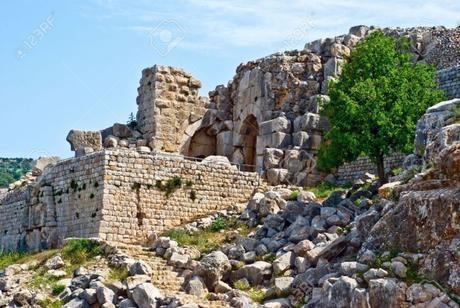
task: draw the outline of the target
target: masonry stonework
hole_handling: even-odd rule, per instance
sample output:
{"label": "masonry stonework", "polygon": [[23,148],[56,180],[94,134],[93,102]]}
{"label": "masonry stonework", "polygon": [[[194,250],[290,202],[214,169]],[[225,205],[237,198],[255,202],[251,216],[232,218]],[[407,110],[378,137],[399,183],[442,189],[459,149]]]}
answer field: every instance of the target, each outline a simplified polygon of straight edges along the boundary
{"label": "masonry stonework", "polygon": [[202,83],[183,70],[167,66],[155,65],[154,67],[143,70],[138,91],[139,94],[137,99],[138,109],[137,117],[138,127],[147,143],[152,149],[162,151],[179,153],[186,142],[188,138],[183,138],[188,127],[202,118],[205,112],[208,103],[207,99],[198,95],[198,91]]}
{"label": "masonry stonework", "polygon": [[447,98],[449,99],[460,98],[460,66],[456,66],[450,68],[442,69],[437,72],[437,77],[439,81],[440,87],[444,91]]}
{"label": "masonry stonework", "polygon": [[[248,200],[260,182],[257,173],[241,172],[231,165],[209,164],[186,160],[180,157],[169,157],[139,153],[128,149],[98,151],[82,157],[61,161],[47,169],[37,182],[10,192],[1,200],[0,211],[0,250],[38,250],[59,245],[67,237],[97,237],[111,241],[127,243],[144,243],[150,231],[161,232],[189,221],[233,206]],[[175,176],[182,178],[183,184],[169,197],[155,186],[160,182],[165,182]]]}

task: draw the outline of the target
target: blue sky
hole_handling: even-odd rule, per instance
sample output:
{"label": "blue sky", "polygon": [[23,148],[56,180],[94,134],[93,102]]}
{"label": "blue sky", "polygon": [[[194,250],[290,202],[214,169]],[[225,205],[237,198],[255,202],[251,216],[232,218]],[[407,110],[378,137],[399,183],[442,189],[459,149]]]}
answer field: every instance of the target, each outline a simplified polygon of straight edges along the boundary
{"label": "blue sky", "polygon": [[422,1],[308,0],[274,1],[221,0],[133,1],[124,0],[38,1],[0,1],[1,39],[0,56],[0,157],[35,157],[47,155],[72,156],[65,138],[70,129],[102,129],[116,122],[125,123],[130,112],[136,112],[137,88],[142,69],[157,63],[182,67],[203,82],[202,96],[219,84],[226,84],[233,76],[236,68],[240,63],[259,58],[277,51],[302,48],[306,42],[322,37],[337,35],[347,32],[350,26],[360,24],[388,26],[442,25],[455,28],[460,22],[460,1]]}

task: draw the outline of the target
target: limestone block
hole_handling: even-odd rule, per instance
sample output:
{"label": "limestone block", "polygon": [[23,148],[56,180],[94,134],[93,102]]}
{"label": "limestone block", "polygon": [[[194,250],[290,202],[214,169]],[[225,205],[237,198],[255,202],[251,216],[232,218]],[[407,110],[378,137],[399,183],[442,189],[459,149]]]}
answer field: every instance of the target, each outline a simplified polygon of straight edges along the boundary
{"label": "limestone block", "polygon": [[309,50],[314,53],[317,54],[321,54],[322,48],[323,42],[324,44],[324,39],[319,39],[312,42],[307,43],[304,48],[305,50]]}
{"label": "limestone block", "polygon": [[369,32],[370,28],[367,26],[361,25],[357,25],[359,26],[354,26],[349,29],[349,34],[354,35],[361,38],[363,37]]}
{"label": "limestone block", "polygon": [[291,124],[290,120],[285,117],[278,117],[274,119],[260,123],[259,130],[259,134],[264,135],[270,134],[278,132],[290,133],[291,131]]}
{"label": "limestone block", "polygon": [[89,131],[71,130],[67,136],[66,140],[70,143],[72,152],[73,151],[81,150],[85,148],[91,148],[96,151],[102,150],[102,137],[100,131]]}
{"label": "limestone block", "polygon": [[294,132],[305,131],[320,130],[322,131],[327,129],[329,125],[327,118],[318,114],[308,112],[308,113],[298,117],[294,120]]}
{"label": "limestone block", "polygon": [[330,52],[333,57],[344,58],[349,57],[350,55],[350,49],[346,46],[342,44],[336,43],[335,43],[331,45],[331,49]]}
{"label": "limestone block", "polygon": [[344,60],[336,57],[331,57],[324,65],[324,78],[326,81],[329,77],[333,77],[341,74],[341,65],[343,64]]}
{"label": "limestone block", "polygon": [[224,131],[217,134],[216,139],[216,151],[217,155],[229,157],[231,158],[232,157],[233,149],[233,133],[230,131]]}
{"label": "limestone block", "polygon": [[277,168],[267,169],[266,174],[267,182],[271,185],[278,185],[289,182],[288,181],[288,171],[287,169]]}
{"label": "limestone block", "polygon": [[302,148],[308,148],[309,136],[308,132],[300,131],[298,132],[297,132],[292,135],[293,137],[293,144],[294,146],[298,146]]}
{"label": "limestone block", "polygon": [[263,164],[265,168],[266,169],[276,168],[280,166],[279,165],[284,155],[284,153],[281,149],[273,148],[266,148],[264,151],[264,162]]}
{"label": "limestone block", "polygon": [[132,130],[126,125],[125,124],[115,123],[112,128],[112,132],[115,137],[122,138],[129,138],[133,136]]}

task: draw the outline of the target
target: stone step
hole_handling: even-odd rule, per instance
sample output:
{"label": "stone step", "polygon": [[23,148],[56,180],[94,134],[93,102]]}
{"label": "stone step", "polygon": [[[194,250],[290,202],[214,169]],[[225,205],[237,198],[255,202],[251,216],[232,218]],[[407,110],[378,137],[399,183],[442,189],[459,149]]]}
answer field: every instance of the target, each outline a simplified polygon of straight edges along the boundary
{"label": "stone step", "polygon": [[152,269],[152,284],[161,290],[164,295],[177,297],[183,304],[194,304],[200,307],[213,308],[230,307],[227,303],[219,301],[211,301],[188,294],[184,292],[182,286],[184,282],[184,278],[179,275],[179,273],[175,272],[173,267],[168,265],[167,261],[157,256],[153,253],[139,246],[126,246],[120,248],[123,252],[129,255],[134,259],[141,260],[147,263]]}

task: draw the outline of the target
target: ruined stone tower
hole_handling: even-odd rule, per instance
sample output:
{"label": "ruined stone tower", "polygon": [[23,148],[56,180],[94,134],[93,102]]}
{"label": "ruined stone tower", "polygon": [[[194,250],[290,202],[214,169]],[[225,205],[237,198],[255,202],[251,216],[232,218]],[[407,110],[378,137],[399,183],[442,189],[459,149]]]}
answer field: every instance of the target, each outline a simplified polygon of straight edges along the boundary
{"label": "ruined stone tower", "polygon": [[179,153],[186,142],[188,138],[183,138],[188,127],[200,119],[204,114],[208,104],[207,99],[198,95],[198,91],[202,83],[181,69],[165,66],[156,65],[152,68],[147,68],[143,70],[137,97],[138,110],[137,114],[138,128],[142,134],[147,143],[153,150]]}

